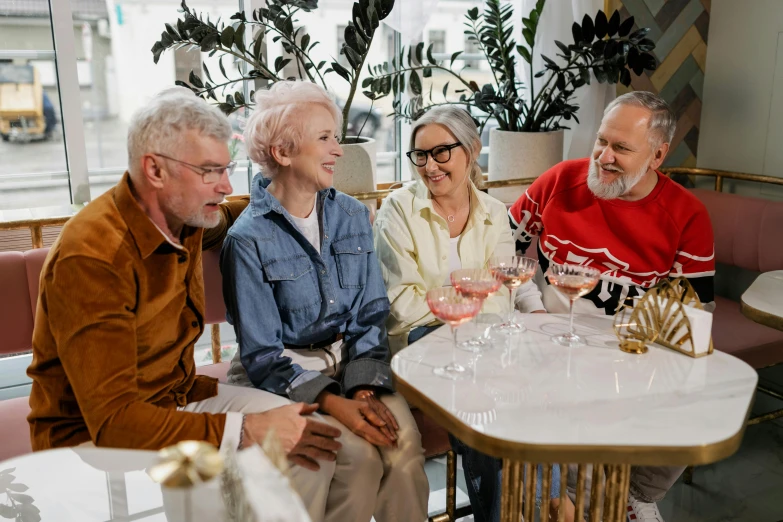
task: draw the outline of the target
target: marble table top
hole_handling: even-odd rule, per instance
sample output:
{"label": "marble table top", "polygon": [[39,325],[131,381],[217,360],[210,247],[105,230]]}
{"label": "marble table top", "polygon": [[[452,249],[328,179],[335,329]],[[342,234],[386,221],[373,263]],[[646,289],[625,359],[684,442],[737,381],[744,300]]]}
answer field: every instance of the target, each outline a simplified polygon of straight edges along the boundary
{"label": "marble table top", "polygon": [[[148,469],[158,461],[158,453],[153,451],[127,450],[85,447],[37,452],[0,462],[0,520],[26,512],[30,518],[22,518],[18,520],[36,520],[28,513],[37,513],[41,521],[76,522],[104,522],[114,520],[149,520],[175,522],[212,522],[226,519],[226,511],[221,500],[220,481],[217,477],[190,490],[166,488],[153,481],[147,473]],[[261,481],[257,475],[254,483],[261,493],[249,499],[260,521],[276,520],[309,520],[296,495],[276,472],[271,473],[264,468],[271,465],[268,460],[259,463],[257,459],[248,459],[254,466],[253,474],[265,474]],[[274,509],[266,509],[266,513],[260,512],[259,506],[284,503],[291,516],[282,518],[269,515]],[[275,494],[275,501],[271,502],[267,495]]]}
{"label": "marble table top", "polygon": [[[399,390],[412,403],[471,446],[495,456],[550,462],[587,462],[674,465],[711,463],[731,455],[739,446],[757,382],[757,374],[749,365],[721,351],[696,359],[654,344],[642,355],[623,353],[612,331],[610,316],[576,315],[577,333],[588,338],[588,346],[569,348],[551,342],[549,337],[568,330],[568,316],[549,314],[518,315],[529,331],[511,337],[503,335],[493,338],[493,348],[480,356],[457,349],[457,361],[470,368],[469,378],[453,382],[433,374],[433,368],[446,364],[453,354],[449,328],[444,326],[395,355],[391,363]],[[465,324],[460,329],[460,340],[480,333],[486,325]]]}
{"label": "marble table top", "polygon": [[756,279],[741,297],[743,314],[756,322],[783,331],[783,270],[762,273]]}

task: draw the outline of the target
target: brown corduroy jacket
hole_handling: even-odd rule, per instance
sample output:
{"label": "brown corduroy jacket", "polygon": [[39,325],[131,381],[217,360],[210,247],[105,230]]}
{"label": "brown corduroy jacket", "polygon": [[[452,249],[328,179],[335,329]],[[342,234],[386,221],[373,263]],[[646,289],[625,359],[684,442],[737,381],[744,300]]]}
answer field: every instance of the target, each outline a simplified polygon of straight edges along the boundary
{"label": "brown corduroy jacket", "polygon": [[41,273],[33,342],[33,358],[27,374],[33,379],[29,420],[33,450],[72,446],[91,440],[96,446],[147,449],[158,449],[183,440],[202,440],[218,446],[222,438],[226,414],[178,412],[177,407],[217,395],[217,380],[195,374],[194,343],[203,332],[205,304],[201,250],[220,246],[228,228],[249,202],[244,200],[223,204],[221,225],[213,229],[185,227],[181,236],[182,250],[170,243],[142,210],[132,194],[127,172],[119,184],[86,206],[66,224],[47,257]]}

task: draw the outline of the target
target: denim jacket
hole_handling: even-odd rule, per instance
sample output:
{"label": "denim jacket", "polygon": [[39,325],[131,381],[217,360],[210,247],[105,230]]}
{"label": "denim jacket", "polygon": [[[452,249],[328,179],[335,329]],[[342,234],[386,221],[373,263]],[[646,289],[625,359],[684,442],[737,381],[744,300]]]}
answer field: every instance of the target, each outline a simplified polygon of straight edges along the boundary
{"label": "denim jacket", "polygon": [[[331,188],[318,193],[315,211],[319,212],[321,232],[321,252],[317,251],[294,224],[289,213],[266,188],[270,182],[258,173],[252,182],[250,204],[229,231],[221,253],[221,267],[228,322],[234,326],[239,344],[239,357],[249,379],[255,387],[298,401],[312,403],[325,388],[336,394],[350,394],[356,387],[368,385],[393,391],[389,361],[390,354],[385,324],[389,311],[389,303],[373,246],[373,236],[367,208],[356,200]],[[339,333],[343,334],[343,342],[347,347],[348,358],[343,360],[342,385],[317,371],[305,370],[283,354],[284,345],[307,345],[327,340]]]}

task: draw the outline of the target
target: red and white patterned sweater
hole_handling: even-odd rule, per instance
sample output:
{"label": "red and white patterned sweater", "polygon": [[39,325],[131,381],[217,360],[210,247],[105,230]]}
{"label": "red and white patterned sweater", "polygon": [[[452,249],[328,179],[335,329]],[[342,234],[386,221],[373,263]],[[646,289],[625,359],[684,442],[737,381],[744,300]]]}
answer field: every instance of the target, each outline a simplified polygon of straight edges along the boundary
{"label": "red and white patterned sweater", "polygon": [[[703,204],[686,189],[659,173],[657,185],[648,196],[639,201],[603,200],[596,198],[587,187],[588,158],[561,162],[541,175],[508,211],[519,256],[527,249],[533,236],[539,236],[538,256],[541,272],[545,272],[551,262],[588,265],[599,269],[602,273],[601,281],[592,292],[577,302],[576,312],[614,314],[618,304],[627,296],[638,296],[664,278],[684,276],[690,280],[702,303],[713,302],[713,279],[715,271],[713,232],[709,216]],[[543,306],[521,306],[529,311],[542,308],[554,313],[567,312],[568,301],[547,284],[540,272],[535,279],[543,295]]]}

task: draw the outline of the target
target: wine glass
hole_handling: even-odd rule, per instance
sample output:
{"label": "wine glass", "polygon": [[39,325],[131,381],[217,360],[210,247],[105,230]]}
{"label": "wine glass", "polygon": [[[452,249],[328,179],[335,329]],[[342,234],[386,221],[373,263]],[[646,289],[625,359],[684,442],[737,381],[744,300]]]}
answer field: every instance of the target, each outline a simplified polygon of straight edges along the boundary
{"label": "wine glass", "polygon": [[600,279],[601,272],[594,268],[587,266],[563,264],[556,264],[552,263],[549,268],[546,275],[550,283],[557,290],[570,300],[570,333],[553,336],[552,341],[564,346],[573,347],[585,344],[584,339],[575,334],[573,322],[573,309],[575,301],[580,297],[585,295],[594,289]]}
{"label": "wine glass", "polygon": [[509,289],[509,310],[506,322],[496,326],[492,330],[504,333],[513,333],[522,332],[526,330],[524,326],[514,321],[514,299],[515,291],[518,287],[527,282],[535,275],[537,264],[535,259],[519,256],[504,256],[490,258],[488,265],[489,270],[493,273],[494,277]]}
{"label": "wine glass", "polygon": [[450,325],[453,338],[452,361],[445,366],[435,368],[432,372],[441,377],[454,380],[462,378],[465,374],[466,368],[456,362],[457,334],[458,326],[468,321],[478,314],[482,304],[482,300],[462,295],[455,289],[451,287],[443,287],[428,291],[426,296],[428,305],[435,317]]}
{"label": "wine glass", "polygon": [[[499,289],[501,284],[489,270],[479,269],[462,269],[451,272],[450,277],[452,285],[457,292],[464,296],[479,299],[483,305],[484,300]],[[464,341],[459,344],[460,348],[476,353],[484,351],[490,343],[486,340],[480,337],[476,337],[471,339]]]}

